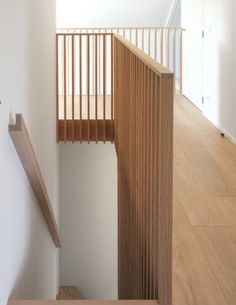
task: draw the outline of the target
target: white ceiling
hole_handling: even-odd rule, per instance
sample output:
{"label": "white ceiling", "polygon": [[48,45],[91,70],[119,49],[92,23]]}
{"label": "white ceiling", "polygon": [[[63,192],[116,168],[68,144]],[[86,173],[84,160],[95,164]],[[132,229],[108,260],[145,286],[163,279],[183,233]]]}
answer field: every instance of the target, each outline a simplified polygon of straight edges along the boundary
{"label": "white ceiling", "polygon": [[74,28],[79,27],[126,27],[149,26],[164,26],[173,0],[118,0],[57,0],[57,27],[61,28],[66,27],[70,27]]}

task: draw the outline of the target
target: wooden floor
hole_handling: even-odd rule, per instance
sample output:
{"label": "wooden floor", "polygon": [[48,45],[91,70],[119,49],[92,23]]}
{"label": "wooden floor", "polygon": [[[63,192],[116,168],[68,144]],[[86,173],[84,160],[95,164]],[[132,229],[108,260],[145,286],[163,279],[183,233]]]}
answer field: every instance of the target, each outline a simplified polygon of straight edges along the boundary
{"label": "wooden floor", "polygon": [[225,138],[221,138],[219,131],[212,126],[191,103],[187,102],[183,97],[177,97],[175,104],[175,130],[174,163],[174,246],[173,269],[173,305],[236,305],[236,146]]}

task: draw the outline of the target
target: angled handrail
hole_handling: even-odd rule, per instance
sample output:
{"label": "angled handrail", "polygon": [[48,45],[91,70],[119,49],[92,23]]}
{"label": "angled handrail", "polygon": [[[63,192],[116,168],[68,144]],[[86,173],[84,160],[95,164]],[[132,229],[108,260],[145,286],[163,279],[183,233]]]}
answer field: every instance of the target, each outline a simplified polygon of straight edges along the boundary
{"label": "angled handrail", "polygon": [[16,125],[9,125],[9,132],[23,167],[28,177],[30,183],[40,207],[48,228],[56,247],[61,247],[61,244],[57,226],[53,211],[47,191],[36,157],[33,147],[31,143],[27,129],[25,123],[21,114],[16,114]]}

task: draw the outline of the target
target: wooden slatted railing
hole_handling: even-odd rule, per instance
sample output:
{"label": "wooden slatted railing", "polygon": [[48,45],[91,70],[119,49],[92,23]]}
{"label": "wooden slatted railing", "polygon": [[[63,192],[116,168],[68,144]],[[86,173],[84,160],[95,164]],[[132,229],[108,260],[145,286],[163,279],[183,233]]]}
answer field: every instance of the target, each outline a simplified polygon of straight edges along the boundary
{"label": "wooden slatted railing", "polygon": [[66,142],[71,141],[89,142],[94,141],[113,141],[113,120],[114,116],[113,97],[113,34],[109,33],[57,33],[56,36],[57,54],[56,52],[57,74],[57,140]]}
{"label": "wooden slatted railing", "polygon": [[114,78],[115,114],[115,141],[118,158],[118,196],[119,264],[119,299],[157,299],[161,305],[170,305],[172,297],[172,208],[173,152],[173,102],[174,78],[173,74],[119,35],[114,36]]}
{"label": "wooden slatted railing", "polygon": [[122,36],[162,65],[175,74],[175,85],[177,92],[182,93],[182,51],[183,29],[179,27],[122,27],[118,28],[90,28],[68,29],[58,29],[57,32],[60,33],[92,33],[111,33],[118,34]]}

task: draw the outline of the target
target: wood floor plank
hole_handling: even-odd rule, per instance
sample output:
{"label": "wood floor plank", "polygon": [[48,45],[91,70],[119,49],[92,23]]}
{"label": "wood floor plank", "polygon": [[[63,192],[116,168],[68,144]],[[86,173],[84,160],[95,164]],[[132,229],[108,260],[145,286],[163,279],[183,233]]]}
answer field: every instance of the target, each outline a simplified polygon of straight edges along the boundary
{"label": "wood floor plank", "polygon": [[227,301],[229,305],[236,305],[236,264],[235,260],[236,256],[236,227],[196,227],[195,230],[205,252],[212,269],[223,291]]}
{"label": "wood floor plank", "polygon": [[185,210],[192,225],[212,225],[210,226],[226,225],[228,224],[226,219],[221,209],[217,205],[212,197],[210,196],[206,187],[201,180],[194,169],[192,164],[185,158],[184,154],[176,144],[175,147],[175,151],[174,174],[174,189],[180,200]]}
{"label": "wood floor plank", "polygon": [[175,225],[174,228],[174,240],[180,252],[175,256],[173,280],[174,282],[174,305],[198,305],[202,304],[207,305],[222,305],[227,303],[220,287],[211,269],[201,245],[192,227],[191,226]]}
{"label": "wood floor plank", "polygon": [[236,197],[215,197],[214,199],[215,201],[222,211],[224,215],[224,216],[227,220],[228,225],[232,225],[236,226]]}
{"label": "wood floor plank", "polygon": [[174,208],[173,291],[174,305],[214,305],[221,304],[236,305],[236,300],[236,225],[236,147],[226,138],[222,138],[219,131],[189,102],[184,97],[176,97],[175,105],[174,186]]}
{"label": "wood floor plank", "polygon": [[[175,109],[176,112],[175,117],[175,142],[184,150],[185,158],[194,165],[194,168],[202,182],[206,185],[210,194],[214,196],[236,196],[236,186],[232,183],[227,175],[225,175],[224,168],[222,168],[222,162],[219,162],[218,157],[214,159],[212,155],[205,146],[207,146],[209,134],[214,138],[218,135],[218,141],[220,141],[219,131],[210,125],[194,107],[191,114],[181,111],[182,104],[190,104],[180,99],[176,100]],[[211,131],[207,136],[203,129],[208,129]],[[201,142],[202,136],[205,136],[207,141]],[[202,124],[199,123],[199,118],[201,118]],[[215,155],[218,156],[218,151],[215,151]],[[225,143],[224,139],[220,139]]]}

